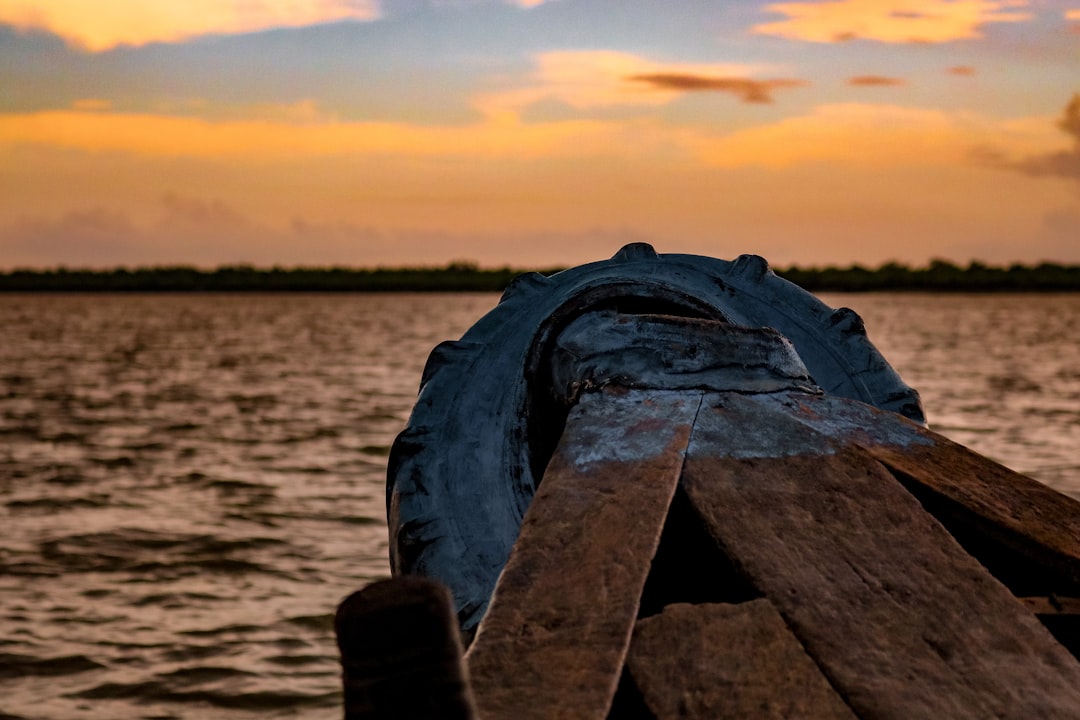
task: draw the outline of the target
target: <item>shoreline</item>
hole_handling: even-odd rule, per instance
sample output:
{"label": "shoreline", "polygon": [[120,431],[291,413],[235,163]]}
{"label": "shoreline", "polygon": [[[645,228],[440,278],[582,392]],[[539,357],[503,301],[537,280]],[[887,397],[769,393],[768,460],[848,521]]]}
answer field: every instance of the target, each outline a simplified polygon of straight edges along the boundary
{"label": "shoreline", "polygon": [[[101,269],[20,269],[0,273],[0,293],[26,292],[157,293],[223,292],[228,293],[272,292],[501,292],[521,273],[535,272],[549,276],[562,268],[533,270],[504,267],[489,269],[463,263],[454,263],[440,268],[258,268],[251,266],[225,266],[210,270],[187,267],[158,267]],[[864,292],[887,291],[940,292],[1080,292],[1080,266],[1049,263],[1034,265],[989,266],[974,262],[965,267],[934,260],[929,266],[915,268],[891,262],[874,270],[856,265],[845,268],[773,268],[776,274],[811,292]]]}

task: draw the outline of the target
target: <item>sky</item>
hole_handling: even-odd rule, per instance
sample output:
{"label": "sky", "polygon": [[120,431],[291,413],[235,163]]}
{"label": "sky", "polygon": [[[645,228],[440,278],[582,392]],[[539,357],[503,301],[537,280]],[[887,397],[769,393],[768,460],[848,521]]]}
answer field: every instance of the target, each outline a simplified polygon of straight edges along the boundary
{"label": "sky", "polygon": [[727,258],[755,252],[777,266],[924,264],[933,258],[993,263],[1080,262],[1080,0],[827,0],[778,2],[667,0],[0,0],[0,269],[172,265],[432,266],[465,259],[485,266],[552,267],[608,258],[627,242],[650,242],[657,250]]}

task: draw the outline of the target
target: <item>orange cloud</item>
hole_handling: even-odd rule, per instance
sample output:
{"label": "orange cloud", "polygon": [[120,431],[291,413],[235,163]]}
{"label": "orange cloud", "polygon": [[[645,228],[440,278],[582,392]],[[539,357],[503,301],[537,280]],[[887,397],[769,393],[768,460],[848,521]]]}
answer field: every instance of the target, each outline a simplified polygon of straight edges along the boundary
{"label": "orange cloud", "polygon": [[718,77],[669,72],[634,75],[627,78],[632,81],[644,83],[659,89],[692,92],[710,91],[731,93],[740,98],[743,102],[768,104],[773,102],[772,92],[777,89],[804,86],[808,84],[804,81],[788,79],[757,80],[746,78]]}
{"label": "orange cloud", "polygon": [[755,26],[756,33],[814,42],[840,42],[858,39],[866,39],[889,43],[938,43],[980,37],[980,25],[993,22],[1016,22],[1029,20],[1030,14],[1008,10],[1027,6],[1027,0],[830,0],[823,2],[791,2],[767,5],[766,11],[788,16],[782,20]]}
{"label": "orange cloud", "polygon": [[846,84],[854,86],[901,86],[907,84],[903,79],[883,76],[871,75],[863,75],[849,78]]}
{"label": "orange cloud", "polygon": [[959,66],[953,66],[948,68],[947,72],[952,75],[963,76],[968,76],[968,77],[976,75],[976,70],[974,67],[961,65]]}
{"label": "orange cloud", "polygon": [[152,156],[219,158],[242,157],[263,160],[357,154],[414,157],[527,158],[582,154],[582,148],[609,147],[614,127],[594,121],[568,121],[540,124],[523,124],[512,118],[490,119],[472,126],[444,127],[372,122],[307,121],[303,113],[293,122],[290,108],[284,108],[275,119],[208,121],[200,118],[69,110],[0,115],[0,147],[26,145],[49,146],[95,152],[121,152]]}
{"label": "orange cloud", "polygon": [[[1007,122],[966,114],[866,105],[821,107],[800,117],[727,134],[705,125],[672,127],[653,119],[583,126],[545,148],[528,144],[528,127],[502,129],[503,147],[487,146],[486,155],[469,155],[495,122],[481,123],[461,134],[415,135],[475,144],[462,149],[432,145],[391,155],[305,155],[304,141],[293,147],[290,127],[303,139],[321,130],[277,121],[204,123],[200,133],[225,134],[213,142],[184,137],[188,124],[152,124],[143,132],[166,137],[176,131],[174,149],[164,140],[146,156],[117,136],[108,152],[68,150],[81,138],[42,133],[54,143],[13,146],[12,127],[0,121],[0,162],[12,169],[0,192],[0,264],[151,263],[416,264],[470,257],[491,264],[549,265],[582,262],[609,254],[625,241],[590,228],[625,227],[648,236],[664,251],[733,256],[741,251],[762,253],[777,263],[883,261],[902,251],[912,261],[944,253],[949,242],[993,238],[1003,261],[1013,259],[1021,241],[1026,258],[1052,257],[1026,242],[1044,212],[1071,200],[1071,184],[1030,181],[1021,175],[973,167],[964,152],[972,144],[993,141],[1016,158],[1061,150],[1063,134],[1054,127],[1055,115]],[[276,130],[246,147],[213,153],[265,124]],[[68,210],[100,209],[59,221]],[[1061,254],[1076,257],[1075,245],[1061,245]],[[128,248],[100,247],[116,237]],[[109,117],[109,113],[82,113],[83,120]],[[98,127],[116,134],[128,128],[103,124]],[[175,153],[201,151],[193,162]],[[718,240],[717,218],[723,218],[724,236]],[[326,128],[338,133],[342,124],[326,121]],[[32,228],[19,218],[39,218]]]}
{"label": "orange cloud", "polygon": [[95,3],[84,0],[0,0],[0,22],[20,27],[48,30],[92,51],[106,50],[121,44],[141,45],[153,42],[170,42],[210,33],[243,33],[278,27],[295,27],[342,20],[371,20],[378,16],[378,0],[185,0],[181,2],[166,2],[158,0],[111,0]]}
{"label": "orange cloud", "polygon": [[72,110],[0,115],[0,152],[29,148],[49,148],[142,158],[198,158],[264,167],[276,163],[339,157],[382,157],[402,161],[429,158],[466,159],[480,163],[507,160],[540,161],[558,158],[590,164],[603,157],[655,157],[725,167],[765,166],[775,169],[814,162],[879,167],[968,165],[973,147],[996,147],[1011,157],[1036,157],[1057,151],[1061,146],[1051,118],[1038,117],[1004,121],[971,114],[885,105],[849,103],[816,107],[812,113],[721,135],[703,128],[669,127],[648,118],[624,121],[574,120],[527,123],[512,115],[494,115],[468,126],[431,126],[397,123],[285,120],[285,111],[276,119],[219,120],[100,111],[80,112]]}
{"label": "orange cloud", "polygon": [[555,51],[539,54],[534,59],[536,66],[531,83],[526,86],[489,94],[475,99],[474,104],[484,114],[490,117],[506,116],[516,117],[528,106],[546,100],[556,100],[578,109],[641,105],[658,106],[671,102],[692,88],[669,84],[647,84],[632,79],[650,76],[682,76],[708,78],[744,78],[760,71],[761,67],[739,64],[658,63],[632,54],[610,51]]}
{"label": "orange cloud", "polygon": [[75,101],[72,105],[72,109],[80,111],[85,111],[92,112],[109,110],[113,104],[108,100],[97,98],[84,98]]}
{"label": "orange cloud", "polygon": [[971,164],[972,147],[997,144],[1017,150],[1053,147],[1054,137],[1043,117],[1008,121],[992,120],[968,113],[951,113],[942,111],[886,105],[849,103],[819,106],[810,115],[788,118],[772,124],[749,128],[718,138],[696,138],[692,142],[699,157],[709,163],[724,167],[760,166],[778,168],[817,163],[877,167],[957,167]]}
{"label": "orange cloud", "polygon": [[1070,148],[1028,157],[1019,161],[1008,161],[1002,151],[995,149],[984,151],[983,158],[991,164],[1020,171],[1035,176],[1055,176],[1080,181],[1080,94],[1075,94],[1066,106],[1061,117],[1056,124],[1058,129],[1069,137],[1072,143]]}

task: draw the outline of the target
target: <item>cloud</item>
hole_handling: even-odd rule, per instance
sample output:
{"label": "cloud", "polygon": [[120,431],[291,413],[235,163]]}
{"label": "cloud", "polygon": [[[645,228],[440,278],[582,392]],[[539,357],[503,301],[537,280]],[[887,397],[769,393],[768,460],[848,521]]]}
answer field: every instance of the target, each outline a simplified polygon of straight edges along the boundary
{"label": "cloud", "polygon": [[0,22],[22,28],[44,29],[65,38],[74,44],[95,52],[109,49],[122,44],[142,45],[154,42],[176,42],[200,35],[244,33],[280,27],[297,27],[344,20],[373,20],[379,15],[378,0],[185,0],[181,2],[165,2],[161,0],[108,0],[99,4],[81,0],[0,0]]}
{"label": "cloud", "polygon": [[[488,94],[477,98],[475,104],[482,113],[491,117],[508,115],[515,116],[531,105],[548,100],[558,101],[578,110],[624,106],[659,106],[672,102],[687,92],[709,90],[725,90],[745,95],[754,89],[753,82],[771,82],[754,80],[750,77],[763,71],[763,67],[744,64],[661,63],[631,54],[613,51],[555,51],[542,53],[534,57],[535,69],[530,83],[524,86]],[[727,83],[728,88],[718,87]]]}
{"label": "cloud", "polygon": [[946,72],[951,75],[967,77],[975,76],[977,72],[975,68],[971,66],[961,65],[949,67]]}
{"label": "cloud", "polygon": [[109,100],[97,98],[83,98],[74,101],[71,106],[73,110],[89,112],[105,111],[111,109],[112,104]]}
{"label": "cloud", "polygon": [[82,266],[116,262],[118,258],[137,256],[140,251],[138,232],[126,215],[115,210],[103,207],[93,207],[68,211],[55,218],[23,217],[0,229],[0,253],[9,267],[41,265],[44,258],[49,265]]}
{"label": "cloud", "polygon": [[156,218],[137,224],[125,212],[105,207],[73,209],[56,216],[22,217],[0,228],[0,253],[5,267],[37,267],[63,265],[70,267],[104,267],[193,263],[212,265],[243,262],[307,265],[354,264],[375,256],[389,236],[374,228],[347,222],[313,222],[298,218],[279,228],[249,218],[220,198],[207,198],[168,193],[161,200]]}
{"label": "cloud", "polygon": [[[667,126],[649,117],[614,120],[575,119],[525,123],[516,112],[520,109],[503,97],[504,105],[484,106],[485,116],[478,122],[462,127],[340,121],[228,120],[209,121],[200,118],[95,112],[63,111],[0,115],[0,152],[57,153],[83,165],[119,161],[144,162],[179,159],[217,162],[257,174],[289,163],[348,162],[365,157],[398,164],[433,159],[468,160],[479,164],[504,161],[597,163],[600,158],[652,158],[657,161],[700,162],[727,167],[784,167],[812,162],[901,167],[971,164],[973,147],[988,147],[1013,157],[1045,156],[1060,145],[1047,118],[1039,117],[1005,121],[982,117],[973,113],[854,103],[817,106],[809,113],[724,134],[706,127]],[[622,81],[631,97],[651,94],[676,96],[683,91]],[[200,208],[202,214],[215,212],[213,208]]]}
{"label": "cloud", "polygon": [[510,262],[530,266],[548,266],[573,258],[597,258],[609,256],[615,249],[632,242],[653,242],[657,239],[625,225],[583,225],[579,228],[537,227],[496,231],[464,231],[412,225],[378,227],[343,219],[317,220],[297,216],[279,226],[254,220],[220,199],[168,193],[161,201],[157,217],[138,223],[121,211],[103,207],[71,210],[55,216],[26,217],[0,227],[0,271],[20,267],[102,268],[183,264],[210,267],[226,264],[250,263],[262,266],[399,266],[448,262],[461,257],[463,252],[493,262]]}
{"label": "cloud", "polygon": [[170,192],[165,194],[162,200],[164,213],[158,229],[186,231],[190,230],[217,229],[233,232],[243,232],[253,225],[237,211],[220,199],[206,199],[175,194]]}
{"label": "cloud", "polygon": [[863,39],[889,43],[940,43],[980,37],[980,27],[987,23],[1024,21],[1030,19],[1030,14],[1010,10],[1027,6],[1027,0],[829,0],[822,2],[791,2],[766,5],[766,11],[787,16],[784,20],[757,25],[753,29],[756,33],[806,41],[830,43]]}
{"label": "cloud", "polygon": [[1003,151],[993,149],[984,149],[981,156],[983,160],[989,164],[1016,170],[1032,176],[1068,178],[1080,182],[1080,93],[1074,95],[1066,106],[1057,123],[1057,128],[1068,136],[1073,147],[1058,151],[1029,156],[1020,160],[1009,160]]}
{"label": "cloud", "polygon": [[808,164],[821,164],[872,167],[952,167],[970,165],[972,148],[979,145],[1006,144],[1015,149],[1045,147],[1045,133],[1040,119],[1025,119],[1018,121],[999,121],[967,113],[876,104],[846,103],[817,106],[810,114],[787,118],[771,124],[748,128],[717,138],[696,138],[691,141],[700,159],[721,167],[764,167],[776,169]]}
{"label": "cloud", "polygon": [[1042,226],[1045,232],[1053,237],[1061,240],[1063,244],[1068,243],[1066,247],[1075,250],[1076,238],[1076,230],[1080,225],[1080,208],[1072,207],[1060,207],[1049,210],[1044,214]]}
{"label": "cloud", "polygon": [[870,75],[853,76],[847,80],[847,84],[854,86],[868,86],[872,87],[893,86],[902,86],[906,84],[905,80],[898,78],[884,76]]}
{"label": "cloud", "polygon": [[685,92],[724,92],[734,94],[744,102],[769,104],[773,102],[772,92],[778,89],[805,86],[808,82],[791,79],[756,80],[747,78],[719,77],[679,73],[662,72],[628,76],[628,80],[644,83],[658,89]]}
{"label": "cloud", "polygon": [[285,107],[276,117],[265,119],[209,120],[191,117],[64,110],[17,114],[0,114],[0,147],[38,146],[79,150],[96,153],[128,153],[141,156],[206,158],[211,159],[246,158],[258,162],[332,156],[461,157],[482,159],[555,157],[568,154],[581,157],[584,148],[606,146],[605,140],[618,128],[610,124],[585,119],[535,124],[523,124],[514,116],[489,117],[478,123],[462,126],[432,126],[385,122],[344,122],[305,112],[292,113]]}
{"label": "cloud", "polygon": [[[307,99],[289,103],[265,103],[248,105],[240,104],[225,109],[216,115],[215,119],[249,121],[258,121],[291,125],[313,125],[336,124],[340,119],[338,114],[324,111],[314,100]],[[187,105],[193,109],[201,109],[202,102],[196,100]],[[186,109],[183,103],[177,108],[181,111]]]}
{"label": "cloud", "polygon": [[618,224],[614,225],[594,225],[579,229],[564,229],[540,228],[524,230],[520,229],[495,233],[479,232],[462,233],[430,228],[406,228],[386,232],[386,238],[400,251],[405,250],[413,257],[428,257],[448,261],[460,256],[461,248],[468,248],[469,254],[484,258],[502,258],[513,257],[513,262],[520,266],[543,267],[566,262],[568,258],[597,259],[611,256],[620,247],[637,242],[657,243],[657,238],[642,230]]}

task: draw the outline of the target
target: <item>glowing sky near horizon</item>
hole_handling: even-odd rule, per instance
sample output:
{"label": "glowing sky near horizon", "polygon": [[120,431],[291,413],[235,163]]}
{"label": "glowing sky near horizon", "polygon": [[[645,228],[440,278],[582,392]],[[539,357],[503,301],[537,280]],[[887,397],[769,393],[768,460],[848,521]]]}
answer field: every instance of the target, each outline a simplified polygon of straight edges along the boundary
{"label": "glowing sky near horizon", "polygon": [[602,259],[629,241],[647,241],[659,250],[725,257],[757,252],[777,265],[878,264],[887,261],[1080,262],[1080,0],[826,0],[771,3],[693,0],[203,0],[171,4],[148,0],[0,0],[0,268],[176,264],[433,265],[466,258],[486,265],[553,266]]}

